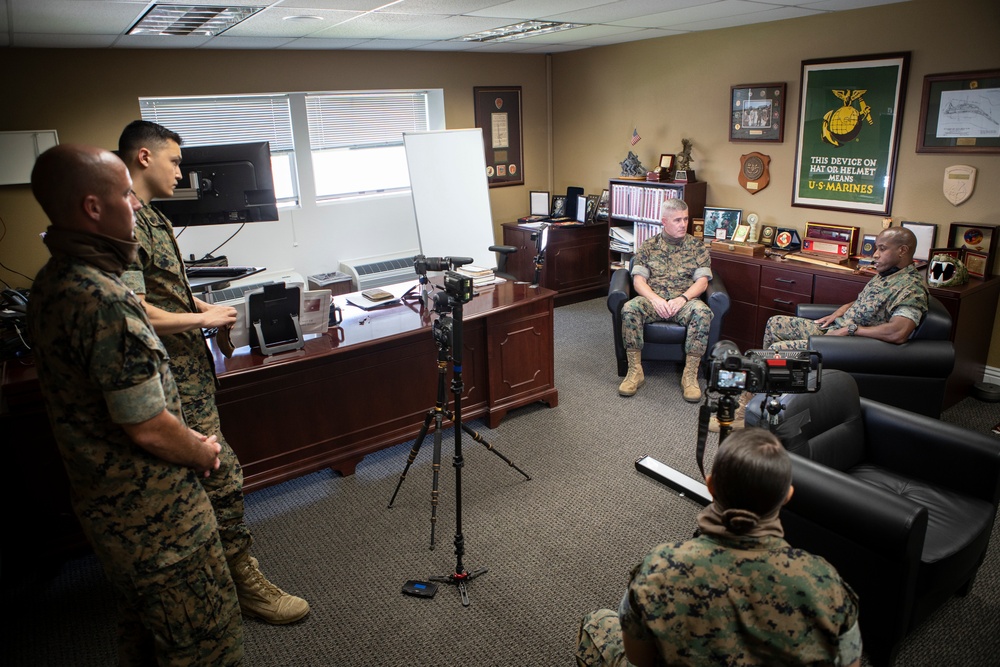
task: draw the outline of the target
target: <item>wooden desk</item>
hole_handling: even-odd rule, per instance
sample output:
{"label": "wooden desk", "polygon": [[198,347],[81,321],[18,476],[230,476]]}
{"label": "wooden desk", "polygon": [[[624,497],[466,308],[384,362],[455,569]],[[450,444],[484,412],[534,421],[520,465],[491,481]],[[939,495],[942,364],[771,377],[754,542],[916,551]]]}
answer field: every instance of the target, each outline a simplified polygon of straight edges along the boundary
{"label": "wooden desk", "polygon": [[[437,346],[430,326],[438,316],[414,303],[367,312],[347,304],[344,296],[334,298],[344,311],[344,321],[324,334],[311,337],[302,350],[266,357],[242,347],[228,360],[211,344],[221,385],[216,397],[224,432],[243,465],[247,492],[328,467],[349,475],[366,454],[414,438],[437,399]],[[506,282],[484,292],[463,306],[463,421],[485,416],[490,427],[496,427],[509,410],[537,401],[556,407],[559,398],[554,383],[553,326],[553,291]],[[0,423],[12,470],[30,471],[33,480],[4,511],[12,524],[45,529],[46,536],[36,546],[42,554],[80,545],[79,530],[69,508],[68,485],[46,416],[33,365],[14,361],[5,363],[0,392]],[[451,372],[449,363],[448,400],[452,408]]]}
{"label": "wooden desk", "polygon": [[[768,317],[780,314],[795,315],[798,303],[845,304],[855,299],[870,277],[792,260],[749,257],[712,250],[712,269],[724,279],[731,301],[731,306],[723,325],[722,337],[733,341],[743,350],[759,348]],[[929,293],[940,300],[952,317],[952,340],[955,347],[955,367],[947,383],[943,408],[950,407],[969,395],[972,384],[983,380],[1000,292],[1000,278],[992,276],[985,279],[972,278],[966,285],[950,288],[930,288]]]}
{"label": "wooden desk", "polygon": [[[547,242],[539,285],[556,291],[555,303],[560,306],[606,295],[610,278],[609,269],[609,234],[607,221],[589,225],[568,227],[552,226],[548,228]],[[507,272],[521,281],[530,282],[534,280],[536,245],[531,235],[540,231],[511,222],[502,224],[504,244],[514,246],[519,249],[507,257]]]}

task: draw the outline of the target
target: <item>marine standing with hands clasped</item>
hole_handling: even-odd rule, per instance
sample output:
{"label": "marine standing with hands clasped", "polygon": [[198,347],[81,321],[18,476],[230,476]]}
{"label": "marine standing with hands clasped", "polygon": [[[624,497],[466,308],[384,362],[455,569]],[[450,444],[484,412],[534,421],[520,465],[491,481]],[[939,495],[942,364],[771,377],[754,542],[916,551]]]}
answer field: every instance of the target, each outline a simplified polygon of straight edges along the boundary
{"label": "marine standing with hands clasped", "polygon": [[170,364],[177,381],[186,420],[195,430],[216,436],[221,447],[219,472],[204,482],[215,511],[220,533],[243,613],[274,624],[290,623],[303,618],[310,610],[304,599],[288,594],[270,582],[259,569],[257,560],[249,554],[252,537],[244,519],[243,474],[238,458],[224,438],[215,400],[216,379],[213,360],[202,334],[202,328],[229,326],[236,320],[236,309],[207,303],[193,296],[170,221],[148,203],[153,199],[171,197],[180,177],[181,137],[159,124],[139,120],[129,124],[120,136],[118,154],[124,160],[132,177],[134,190],[142,205],[136,214],[136,239],[139,244],[137,260],[122,277],[141,299],[152,324],[170,355]]}
{"label": "marine standing with hands clasped", "polygon": [[170,665],[239,666],[243,658],[243,629],[235,587],[226,564],[214,509],[202,482],[219,474],[221,448],[214,435],[204,435],[187,427],[165,347],[154,332],[138,299],[118,277],[134,259],[137,247],[133,239],[134,212],[139,207],[126,166],[109,151],[66,143],[47,150],[36,160],[31,179],[33,193],[52,223],[43,239],[52,256],[35,278],[27,313],[38,377],[56,441],[70,484],[74,510],[112,585],[119,611],[119,665]]}
{"label": "marine standing with hands clasped", "polygon": [[663,320],[676,322],[686,327],[685,350],[686,358],[681,381],[684,401],[697,402],[702,395],[698,379],[699,366],[707,348],[709,331],[713,315],[708,305],[698,297],[705,292],[712,277],[710,251],[701,241],[686,233],[689,219],[687,203],[679,199],[665,199],[661,211],[662,232],[642,243],[634,259],[632,270],[633,288],[637,295],[622,306],[622,334],[629,371],[619,387],[619,395],[632,397],[645,382],[641,361],[644,326],[646,322]]}

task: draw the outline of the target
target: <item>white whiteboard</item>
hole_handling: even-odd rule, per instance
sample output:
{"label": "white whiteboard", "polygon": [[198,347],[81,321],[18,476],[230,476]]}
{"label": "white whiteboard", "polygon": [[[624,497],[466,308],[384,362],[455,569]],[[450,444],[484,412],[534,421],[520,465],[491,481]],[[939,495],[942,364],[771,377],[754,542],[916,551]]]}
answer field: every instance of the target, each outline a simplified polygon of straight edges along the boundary
{"label": "white whiteboard", "polygon": [[472,257],[474,265],[486,268],[496,268],[496,255],[487,248],[495,244],[489,197],[483,136],[481,129],[460,129],[426,132],[407,132],[403,134],[419,242],[421,253],[429,257]]}

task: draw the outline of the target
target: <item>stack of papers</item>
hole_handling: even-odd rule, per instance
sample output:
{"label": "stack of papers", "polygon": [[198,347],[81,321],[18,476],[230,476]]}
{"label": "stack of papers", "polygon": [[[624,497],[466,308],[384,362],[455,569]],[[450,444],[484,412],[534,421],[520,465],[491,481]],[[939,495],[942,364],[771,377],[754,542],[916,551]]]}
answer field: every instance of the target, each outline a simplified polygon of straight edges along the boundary
{"label": "stack of papers", "polygon": [[493,270],[472,265],[465,265],[455,270],[465,276],[473,278],[473,286],[477,287],[485,285],[493,284],[495,280],[495,275]]}
{"label": "stack of papers", "polygon": [[630,253],[634,252],[634,236],[631,230],[621,227],[611,226],[609,234],[610,238],[610,248],[612,252],[626,253]]}

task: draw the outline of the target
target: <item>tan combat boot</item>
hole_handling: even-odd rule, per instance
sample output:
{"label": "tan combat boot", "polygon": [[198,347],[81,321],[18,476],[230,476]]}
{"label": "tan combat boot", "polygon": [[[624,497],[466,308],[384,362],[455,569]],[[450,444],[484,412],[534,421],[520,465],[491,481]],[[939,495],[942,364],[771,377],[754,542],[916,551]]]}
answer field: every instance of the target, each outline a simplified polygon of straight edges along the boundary
{"label": "tan combat boot", "polygon": [[700,400],[702,395],[698,380],[698,371],[702,358],[698,355],[687,355],[685,364],[681,380],[681,384],[684,400],[690,402],[696,402]]}
{"label": "tan combat boot", "polygon": [[[746,407],[754,395],[749,392],[742,392],[738,400],[738,404],[737,408],[734,412],[733,424],[730,426],[734,429],[741,429],[745,427],[745,419]],[[712,413],[709,424],[709,431],[715,433],[720,432],[720,425],[716,415]]]}
{"label": "tan combat boot", "polygon": [[641,350],[627,350],[626,354],[628,362],[628,371],[626,376],[618,388],[620,396],[633,396],[644,383],[644,376],[641,364]]}
{"label": "tan combat boot", "polygon": [[304,617],[309,611],[309,604],[304,599],[288,594],[270,582],[259,569],[257,559],[245,554],[239,561],[232,565],[231,572],[236,588],[241,611],[244,615],[257,618],[274,625],[281,625],[294,622]]}

